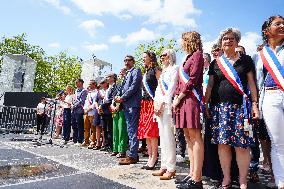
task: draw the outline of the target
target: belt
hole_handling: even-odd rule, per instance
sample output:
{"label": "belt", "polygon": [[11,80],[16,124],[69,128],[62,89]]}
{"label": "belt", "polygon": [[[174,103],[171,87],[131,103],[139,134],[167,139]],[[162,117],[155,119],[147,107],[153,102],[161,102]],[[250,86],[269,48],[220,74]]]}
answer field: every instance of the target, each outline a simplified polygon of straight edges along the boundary
{"label": "belt", "polygon": [[277,86],[272,86],[274,87],[265,87],[265,90],[276,90],[281,89]]}

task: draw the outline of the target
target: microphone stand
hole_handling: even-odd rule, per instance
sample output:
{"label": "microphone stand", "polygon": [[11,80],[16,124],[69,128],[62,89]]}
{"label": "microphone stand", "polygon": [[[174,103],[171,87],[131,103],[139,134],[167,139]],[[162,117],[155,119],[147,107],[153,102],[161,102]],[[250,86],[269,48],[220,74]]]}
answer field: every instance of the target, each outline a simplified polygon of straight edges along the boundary
{"label": "microphone stand", "polygon": [[52,146],[53,142],[52,140],[54,129],[55,121],[56,111],[57,101],[58,100],[54,99],[54,107],[52,121],[51,132],[49,142],[48,140],[47,144],[51,144]]}

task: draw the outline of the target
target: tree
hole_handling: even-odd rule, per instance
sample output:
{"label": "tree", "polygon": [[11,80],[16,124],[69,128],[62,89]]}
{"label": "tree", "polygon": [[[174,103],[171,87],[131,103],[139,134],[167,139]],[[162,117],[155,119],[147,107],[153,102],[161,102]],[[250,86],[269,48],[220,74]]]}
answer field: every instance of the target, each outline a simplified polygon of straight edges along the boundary
{"label": "tree", "polygon": [[75,88],[75,79],[79,78],[81,74],[81,63],[79,59],[74,56],[69,57],[65,51],[61,52],[57,55],[48,57],[48,61],[50,65],[49,80],[47,81],[46,82],[48,93],[54,96],[61,90],[66,88],[67,85],[71,85]]}
{"label": "tree", "polygon": [[81,72],[81,66],[80,62],[76,57],[72,56],[68,56],[66,52],[61,52],[54,56],[47,56],[45,52],[40,46],[29,44],[27,40],[27,35],[23,33],[23,34],[8,38],[4,36],[0,42],[0,54],[1,58],[0,63],[0,69],[3,61],[2,56],[6,54],[22,54],[28,56],[37,62],[34,85],[34,92],[46,92],[50,95],[54,96],[59,90],[64,89],[67,84],[71,84],[74,85],[74,80],[80,76]]}
{"label": "tree", "polygon": [[[143,53],[146,51],[152,51],[156,53],[157,58],[159,58],[162,52],[166,49],[173,49],[177,52],[180,50],[177,48],[177,44],[176,40],[172,39],[170,40],[166,40],[162,37],[157,40],[153,41],[152,41],[149,43],[143,44],[139,44],[138,47],[137,46],[134,53],[135,61],[136,61],[135,66],[138,67],[144,72],[143,59]],[[159,63],[160,65],[160,62]]]}

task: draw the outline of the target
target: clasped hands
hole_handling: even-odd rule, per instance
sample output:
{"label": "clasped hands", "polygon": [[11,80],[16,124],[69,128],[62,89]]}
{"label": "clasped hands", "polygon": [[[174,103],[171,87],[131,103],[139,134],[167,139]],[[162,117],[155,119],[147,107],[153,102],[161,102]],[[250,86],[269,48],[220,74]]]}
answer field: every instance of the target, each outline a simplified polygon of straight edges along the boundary
{"label": "clasped hands", "polygon": [[154,102],[154,114],[159,117],[160,117],[164,110],[165,106],[165,102],[159,103],[161,102]]}

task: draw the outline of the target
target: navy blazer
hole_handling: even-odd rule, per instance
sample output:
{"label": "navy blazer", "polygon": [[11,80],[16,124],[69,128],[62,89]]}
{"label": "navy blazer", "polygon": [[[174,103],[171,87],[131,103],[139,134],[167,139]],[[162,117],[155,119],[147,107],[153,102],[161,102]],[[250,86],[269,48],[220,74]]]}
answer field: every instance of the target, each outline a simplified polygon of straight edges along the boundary
{"label": "navy blazer", "polygon": [[84,113],[83,108],[88,92],[86,89],[82,88],[83,89],[76,89],[75,93],[77,97],[78,98],[74,100],[76,101],[73,103],[73,111],[71,112],[76,113]]}
{"label": "navy blazer", "polygon": [[142,92],[142,74],[140,69],[138,68],[134,68],[133,66],[128,72],[123,83],[121,93],[121,97],[123,101],[122,104],[124,108],[139,107],[141,106]]}
{"label": "navy blazer", "polygon": [[107,95],[107,100],[105,100],[105,102],[101,104],[101,106],[103,110],[104,113],[106,114],[110,114],[111,112],[110,113],[109,108],[114,98],[117,94],[118,92],[118,88],[116,84],[114,83],[113,85],[108,91],[106,95]]}

